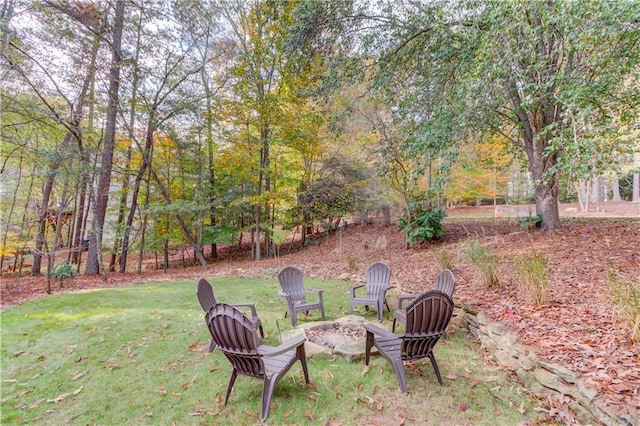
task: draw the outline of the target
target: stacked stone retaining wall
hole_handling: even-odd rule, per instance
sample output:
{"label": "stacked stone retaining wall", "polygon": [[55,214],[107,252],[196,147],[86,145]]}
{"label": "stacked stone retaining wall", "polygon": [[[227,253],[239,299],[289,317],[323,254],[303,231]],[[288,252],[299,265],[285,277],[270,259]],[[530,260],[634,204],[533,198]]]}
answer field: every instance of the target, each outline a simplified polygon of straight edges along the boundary
{"label": "stacked stone retaining wall", "polygon": [[575,417],[576,423],[583,425],[593,425],[597,424],[612,425],[640,426],[640,414],[629,409],[619,412],[608,406],[598,399],[599,390],[586,384],[573,372],[562,366],[544,361],[538,358],[532,349],[518,343],[516,334],[507,328],[504,324],[492,322],[483,314],[478,312],[463,304],[457,304],[456,314],[454,321],[457,325],[468,329],[473,336],[479,340],[481,347],[489,351],[500,365],[514,372],[522,382],[524,386],[538,396],[549,396],[568,406]]}

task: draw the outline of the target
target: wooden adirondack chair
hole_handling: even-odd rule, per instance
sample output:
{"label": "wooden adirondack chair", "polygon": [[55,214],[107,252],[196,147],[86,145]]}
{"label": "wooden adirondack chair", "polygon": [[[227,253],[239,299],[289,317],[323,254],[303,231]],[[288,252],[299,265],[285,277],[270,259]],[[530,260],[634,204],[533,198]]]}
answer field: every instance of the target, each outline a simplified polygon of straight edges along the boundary
{"label": "wooden adirondack chair", "polygon": [[[452,298],[455,288],[456,280],[454,275],[450,269],[443,269],[436,277],[434,287],[435,290],[440,290]],[[402,307],[403,302],[412,300],[416,297],[413,295],[401,295],[398,299],[398,308],[394,313],[394,317],[392,327],[392,332],[395,332],[396,322],[403,324],[406,324],[406,312]]]}
{"label": "wooden adirondack chair", "polygon": [[[209,324],[209,312],[213,306],[217,303],[212,287],[206,279],[202,278],[197,282],[197,297],[205,313],[205,323]],[[255,329],[259,329],[261,338],[264,338],[264,334],[261,321],[257,315],[256,309],[254,303],[234,303],[233,306],[247,308],[251,311],[251,315],[250,319],[253,323]],[[214,350],[216,345],[214,340],[212,339],[209,350],[210,352]]]}
{"label": "wooden adirondack chair", "polygon": [[260,344],[253,322],[241,311],[229,304],[217,303],[209,312],[209,321],[208,326],[214,341],[232,365],[232,370],[225,397],[224,406],[228,402],[233,386],[238,375],[252,377],[263,381],[261,416],[265,421],[269,414],[270,403],[275,385],[283,377],[296,361],[300,361],[306,384],[310,383],[304,346],[306,339],[305,335],[299,335],[275,347]]}
{"label": "wooden adirondack chair", "polygon": [[[325,320],[325,315],[323,303],[323,290],[315,288],[304,288],[303,275],[302,271],[292,266],[289,266],[282,269],[278,274],[278,279],[282,290],[278,294],[286,299],[287,305],[287,313],[290,317],[293,326],[297,326],[297,313],[304,312],[306,316],[310,310],[319,310],[321,314],[322,320]],[[307,301],[306,296],[306,292],[314,292],[316,295],[316,301]]]}
{"label": "wooden adirondack chair", "polygon": [[[390,282],[391,268],[386,264],[382,262],[375,262],[368,267],[366,273],[366,283],[351,287],[350,292],[350,314],[352,314],[354,305],[365,305],[365,309],[368,310],[370,306],[376,306],[378,319],[382,323],[384,306],[390,311],[386,298],[386,292],[390,287]],[[365,287],[366,293],[358,295],[356,290]]]}
{"label": "wooden adirondack chair", "polygon": [[381,355],[389,361],[394,368],[401,390],[404,394],[408,394],[403,361],[415,361],[426,357],[430,359],[440,385],[444,385],[433,351],[435,345],[443,335],[452,316],[453,310],[453,302],[446,294],[438,290],[430,290],[415,297],[408,305],[406,311],[406,332],[399,335],[372,324],[365,324],[366,333],[365,356],[365,365],[369,366],[371,348],[375,346]]}

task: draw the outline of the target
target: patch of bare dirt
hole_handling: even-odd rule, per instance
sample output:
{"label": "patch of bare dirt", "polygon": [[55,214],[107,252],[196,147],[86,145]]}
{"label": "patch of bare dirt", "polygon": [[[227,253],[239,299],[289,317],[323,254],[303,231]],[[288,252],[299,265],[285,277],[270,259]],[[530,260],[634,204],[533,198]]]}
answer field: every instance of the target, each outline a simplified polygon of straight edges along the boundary
{"label": "patch of bare dirt", "polygon": [[[370,263],[381,260],[391,265],[397,293],[415,293],[431,288],[439,267],[436,254],[444,250],[452,256],[453,270],[458,281],[454,297],[486,314],[494,320],[505,324],[518,333],[520,340],[533,348],[540,358],[565,366],[599,389],[602,400],[614,407],[629,407],[640,412],[640,344],[631,341],[612,302],[612,294],[608,280],[609,271],[613,269],[636,281],[640,275],[640,223],[634,205],[629,215],[621,219],[581,219],[565,220],[562,229],[551,233],[530,232],[518,225],[518,220],[461,220],[445,224],[445,237],[439,242],[406,249],[403,235],[392,226],[371,225],[361,226],[351,225],[341,233],[317,237],[312,245],[304,248],[298,243],[282,246],[279,259],[250,260],[246,249],[221,250],[219,259],[211,262],[208,270],[197,267],[172,269],[165,273],[152,267],[143,273],[111,274],[105,279],[81,276],[59,288],[57,283],[53,285],[54,292],[163,280],[194,279],[203,276],[275,276],[274,271],[286,265],[296,265],[308,276],[327,278],[362,276]],[[521,254],[530,254],[534,249],[550,258],[550,303],[536,308],[518,291],[514,257]],[[455,258],[458,250],[470,238],[477,238],[500,259],[501,287],[489,290],[475,277],[471,268]],[[1,284],[1,305],[3,309],[27,299],[46,295],[46,280],[42,278],[2,276]]]}

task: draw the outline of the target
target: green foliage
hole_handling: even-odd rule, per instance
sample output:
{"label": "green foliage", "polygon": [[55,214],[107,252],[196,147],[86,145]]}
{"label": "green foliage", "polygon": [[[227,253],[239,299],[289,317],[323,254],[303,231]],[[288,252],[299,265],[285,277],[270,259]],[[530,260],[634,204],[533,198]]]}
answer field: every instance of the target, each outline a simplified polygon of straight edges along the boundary
{"label": "green foliage", "polygon": [[50,276],[54,278],[61,284],[62,284],[64,280],[76,278],[77,273],[76,269],[70,265],[67,261],[63,261],[54,267],[50,272]]}
{"label": "green foliage", "polygon": [[496,258],[487,247],[483,246],[479,241],[474,239],[465,243],[459,252],[459,257],[468,263],[474,268],[477,278],[479,279],[489,288],[497,287],[500,283],[498,275],[498,262]]}
{"label": "green foliage", "polygon": [[628,328],[630,332],[630,336],[633,341],[640,342],[640,278],[635,282],[622,274],[611,269],[608,276],[612,292],[614,293],[614,301],[625,320]]}
{"label": "green foliage", "polygon": [[400,230],[405,233],[408,242],[411,246],[416,242],[424,242],[436,240],[442,237],[444,233],[442,223],[447,213],[442,209],[438,208],[434,209],[424,209],[420,206],[416,206],[412,211],[412,216],[410,220],[405,216],[398,219],[397,225]]}
{"label": "green foliage", "polygon": [[524,255],[516,257],[515,263],[520,279],[520,289],[526,294],[533,304],[538,305],[545,305],[548,301],[549,275],[549,261],[546,255],[533,251],[532,255]]}
{"label": "green foliage", "polygon": [[340,217],[345,215],[353,210],[354,200],[353,195],[348,186],[342,180],[335,178],[323,178],[312,182],[306,189],[304,186],[299,199],[300,208],[307,214],[310,220],[320,220],[324,221],[329,218]]}
{"label": "green foliage", "polygon": [[541,214],[537,214],[533,216],[522,217],[520,220],[520,225],[521,227],[525,227],[531,230],[533,229],[537,229],[541,228],[543,222],[543,218]]}

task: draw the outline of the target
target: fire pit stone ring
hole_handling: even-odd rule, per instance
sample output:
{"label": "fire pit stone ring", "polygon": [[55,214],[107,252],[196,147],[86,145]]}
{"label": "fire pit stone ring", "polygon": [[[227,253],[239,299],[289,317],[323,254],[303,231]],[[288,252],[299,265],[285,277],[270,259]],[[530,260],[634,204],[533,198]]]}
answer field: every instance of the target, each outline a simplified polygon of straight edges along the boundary
{"label": "fire pit stone ring", "polygon": [[[363,326],[365,322],[364,317],[355,315],[348,315],[332,321],[321,321],[299,324],[297,328],[282,333],[282,340],[284,341],[291,337],[303,333],[307,339],[305,343],[305,349],[307,358],[311,358],[315,357],[319,358],[332,359],[339,355],[348,361],[356,361],[364,358],[366,334]],[[375,346],[371,352],[375,352]]]}

